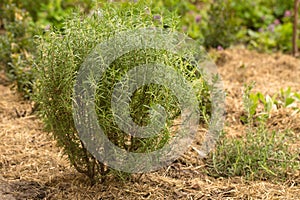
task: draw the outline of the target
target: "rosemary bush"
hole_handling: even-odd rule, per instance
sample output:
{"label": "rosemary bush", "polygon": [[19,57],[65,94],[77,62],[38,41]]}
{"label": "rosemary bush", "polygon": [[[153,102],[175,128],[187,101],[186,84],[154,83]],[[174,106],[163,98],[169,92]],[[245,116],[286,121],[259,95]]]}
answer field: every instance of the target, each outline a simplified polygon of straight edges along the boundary
{"label": "rosemary bush", "polygon": [[[52,132],[55,138],[68,156],[71,163],[78,171],[87,175],[93,183],[97,180],[102,179],[109,172],[115,171],[99,162],[89,153],[80,139],[73,120],[72,107],[73,88],[79,68],[93,48],[99,43],[111,37],[117,32],[147,27],[158,27],[162,28],[168,25],[169,29],[175,30],[178,23],[178,17],[167,11],[156,13],[142,3],[126,3],[114,4],[102,4],[101,10],[97,10],[91,15],[85,16],[75,13],[65,22],[63,31],[49,31],[39,39],[41,53],[36,65],[35,99],[40,105],[40,113],[43,119],[47,130]],[[180,113],[178,101],[168,88],[158,85],[146,85],[136,90],[131,99],[130,108],[131,116],[136,124],[143,126],[148,124],[150,120],[149,113],[149,107],[154,104],[159,104],[163,106],[168,114],[166,126],[158,136],[140,139],[130,137],[119,128],[114,121],[111,108],[111,96],[113,87],[128,70],[140,64],[159,62],[173,67],[192,83],[197,93],[200,108],[205,116],[210,109],[209,90],[208,84],[203,79],[200,73],[196,72],[197,68],[184,59],[163,50],[148,49],[129,52],[114,61],[104,74],[102,79],[97,85],[95,100],[99,124],[109,139],[119,147],[134,152],[148,152],[161,148],[172,136],[170,126]]]}

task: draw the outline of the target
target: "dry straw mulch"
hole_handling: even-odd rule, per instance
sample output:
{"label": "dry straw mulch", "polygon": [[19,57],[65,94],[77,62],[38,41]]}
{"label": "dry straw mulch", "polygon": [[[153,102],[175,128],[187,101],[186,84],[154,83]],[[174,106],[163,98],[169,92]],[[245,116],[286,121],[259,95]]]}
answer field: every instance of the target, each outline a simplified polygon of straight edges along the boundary
{"label": "dry straw mulch", "polygon": [[[24,102],[16,93],[11,90],[4,79],[1,74],[0,90],[0,199],[123,199],[300,199],[300,181],[299,174],[294,176],[295,180],[290,180],[285,183],[275,183],[268,181],[246,181],[243,177],[223,178],[216,179],[203,174],[204,161],[198,159],[195,153],[192,149],[181,158],[170,166],[155,172],[139,175],[134,175],[127,181],[118,180],[109,176],[103,183],[90,186],[88,179],[70,167],[66,157],[47,133],[43,132],[43,125],[35,115],[30,115],[32,107],[31,102]],[[243,112],[242,101],[243,84],[253,81],[257,83],[254,91],[260,91],[271,95],[278,92],[280,88],[285,88],[289,86],[295,91],[300,92],[299,76],[300,68],[300,61],[288,55],[276,54],[268,55],[241,49],[233,49],[219,52],[212,52],[218,57],[217,61],[227,94],[227,116],[225,129],[230,137],[242,136],[245,129],[239,118]],[[275,111],[268,122],[269,129],[283,131],[287,128],[293,130],[295,134],[299,135],[300,129],[300,118],[299,114],[292,115],[292,111],[284,109]],[[299,143],[295,143],[294,149],[299,149]]]}

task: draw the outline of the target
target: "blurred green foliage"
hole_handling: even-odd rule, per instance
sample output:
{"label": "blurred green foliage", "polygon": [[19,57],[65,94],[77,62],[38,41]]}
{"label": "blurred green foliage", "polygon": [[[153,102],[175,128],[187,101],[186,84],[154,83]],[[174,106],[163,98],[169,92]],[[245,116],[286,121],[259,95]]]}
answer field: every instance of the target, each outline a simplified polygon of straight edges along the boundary
{"label": "blurred green foliage", "polygon": [[0,36],[0,46],[1,50],[0,55],[0,62],[1,64],[0,68],[4,68],[5,72],[19,92],[21,92],[26,99],[29,99],[32,92],[32,84],[34,80],[34,76],[32,71],[34,58],[38,52],[37,51],[34,36],[43,34],[51,25],[57,29],[63,29],[63,20],[70,15],[75,8],[87,13],[92,6],[92,0],[86,0],[82,1],[78,0],[69,0],[65,1],[59,0],[45,0],[39,1],[27,0],[23,1],[19,0],[5,0],[0,3],[0,28],[4,31]]}
{"label": "blurred green foliage", "polygon": [[[238,44],[243,44],[248,48],[266,52],[282,51],[287,53],[291,52],[293,1],[277,0],[255,0],[251,1],[241,0],[189,0],[185,1],[177,0],[146,0],[151,6],[152,10],[163,15],[164,10],[168,10],[174,12],[180,16],[180,22],[177,30],[185,33],[194,39],[199,40],[201,44],[208,48],[214,48],[223,49]],[[58,30],[63,29],[63,22],[76,10],[82,13],[90,14],[95,6],[100,6],[107,1],[101,0],[97,1],[91,0],[43,0],[39,1],[29,0],[3,0],[0,4],[0,28],[3,30],[0,35],[0,45],[1,49],[0,56],[1,61],[12,80],[16,81],[19,91],[23,91],[28,97],[31,90],[29,82],[32,82],[30,72],[31,65],[30,60],[34,59],[35,47],[33,36],[45,33],[51,26]],[[113,2],[117,5],[130,0],[121,0]]]}
{"label": "blurred green foliage", "polygon": [[233,45],[242,43],[251,49],[255,49],[261,51],[281,51],[289,53],[292,47],[291,43],[292,33],[292,19],[293,1],[275,0],[268,0],[270,1],[260,0],[249,1],[243,0],[191,0],[187,1],[171,0],[160,0],[153,3],[153,7],[159,8],[163,7],[176,12],[181,16],[181,22],[179,30],[185,32],[192,38],[200,40],[206,48],[217,48],[222,49]]}
{"label": "blurred green foliage", "polygon": [[0,56],[1,63],[4,67],[4,69],[12,82],[14,82],[19,92],[23,93],[25,98],[29,98],[29,95],[32,91],[32,84],[33,76],[32,72],[33,54],[36,52],[33,36],[36,32],[36,29],[33,21],[31,17],[27,11],[19,8],[14,3],[4,5],[6,9],[2,9],[1,16],[2,16],[1,20],[5,29],[5,33],[0,35],[0,45],[1,49]]}

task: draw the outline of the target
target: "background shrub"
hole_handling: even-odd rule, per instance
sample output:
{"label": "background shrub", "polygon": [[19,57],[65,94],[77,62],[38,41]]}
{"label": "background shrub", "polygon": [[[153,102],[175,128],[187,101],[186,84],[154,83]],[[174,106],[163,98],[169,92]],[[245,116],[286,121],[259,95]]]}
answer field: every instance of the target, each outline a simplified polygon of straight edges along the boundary
{"label": "background shrub", "polygon": [[[247,1],[239,0],[209,0],[193,1],[166,0],[152,1],[148,1],[152,11],[160,14],[166,10],[176,13],[180,18],[177,28],[178,31],[187,33],[191,37],[197,40],[208,49],[212,47],[222,49],[237,44],[242,44],[249,48],[267,52],[276,51],[291,52],[292,47],[291,43],[292,29],[293,1],[275,0],[266,1],[262,0]],[[107,1],[79,0],[44,0],[40,1],[28,0],[3,0],[0,4],[0,45],[1,49],[0,56],[2,65],[5,69],[12,81],[16,83],[18,90],[23,93],[25,97],[29,98],[32,88],[33,77],[31,70],[36,48],[33,41],[34,35],[41,34],[50,27],[61,30],[65,19],[72,15],[74,8],[78,9],[85,14],[93,12],[91,10],[95,4],[101,5]],[[300,40],[298,40],[298,46],[300,46]],[[118,0],[115,4],[121,3]]]}
{"label": "background shrub", "polygon": [[212,47],[216,48],[216,47],[220,46],[225,48],[228,47],[235,42],[235,36],[238,32],[240,24],[239,19],[235,18],[235,14],[234,9],[229,5],[233,2],[230,0],[214,0],[209,10],[208,9],[208,14],[207,29],[204,30],[204,45],[207,47]]}
{"label": "background shrub", "polygon": [[33,36],[37,33],[37,29],[35,28],[34,23],[28,12],[19,8],[14,4],[6,4],[5,7],[1,13],[2,20],[5,31],[4,34],[0,35],[0,43],[1,49],[0,58],[7,74],[11,81],[14,82],[19,92],[23,93],[24,97],[29,98],[29,96],[32,91],[32,83],[33,79],[32,68],[34,55],[36,50]]}
{"label": "background shrub", "polygon": [[61,30],[64,19],[71,14],[74,7],[87,13],[92,6],[92,1],[90,0],[79,1],[71,0],[66,1],[56,0],[41,0],[43,1],[26,0],[22,1],[18,0],[5,0],[0,3],[0,29],[3,29],[3,34],[0,33],[0,46],[1,50],[0,55],[1,68],[4,68],[5,72],[19,92],[27,99],[29,99],[32,92],[32,85],[34,81],[34,78],[32,70],[33,66],[33,61],[36,55],[36,45],[34,41],[34,36],[37,35],[43,34],[44,30],[49,28],[51,26]]}

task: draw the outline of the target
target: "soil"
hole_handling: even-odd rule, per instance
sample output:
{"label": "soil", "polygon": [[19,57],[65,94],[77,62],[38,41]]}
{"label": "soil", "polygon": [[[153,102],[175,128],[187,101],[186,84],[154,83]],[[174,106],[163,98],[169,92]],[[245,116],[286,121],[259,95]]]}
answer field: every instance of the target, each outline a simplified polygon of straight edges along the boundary
{"label": "soil", "polygon": [[[24,100],[12,89],[4,75],[0,72],[0,189],[0,199],[5,200],[28,199],[140,199],[300,199],[300,172],[294,175],[292,179],[284,183],[278,183],[271,181],[248,181],[244,177],[212,178],[203,173],[204,161],[198,158],[196,152],[191,148],[186,154],[171,165],[158,171],[139,175],[133,175],[127,182],[109,176],[104,182],[91,186],[87,178],[72,168],[63,152],[56,145],[50,134],[43,131],[43,125],[36,115],[30,114],[33,106],[30,102]],[[272,54],[264,54],[239,48],[235,48],[222,51],[210,51],[216,60],[227,95],[226,100],[226,107],[227,113],[225,130],[228,137],[242,137],[246,129],[240,119],[243,114],[242,96],[244,85],[254,81],[256,85],[253,91],[259,91],[270,96],[290,86],[293,91],[300,93],[300,81],[299,77],[300,67],[300,60],[290,56],[278,53]],[[268,128],[278,131],[290,129],[300,138],[300,115],[288,109],[278,108],[273,111],[268,122]],[[300,148],[299,142],[293,145],[296,150]]]}

